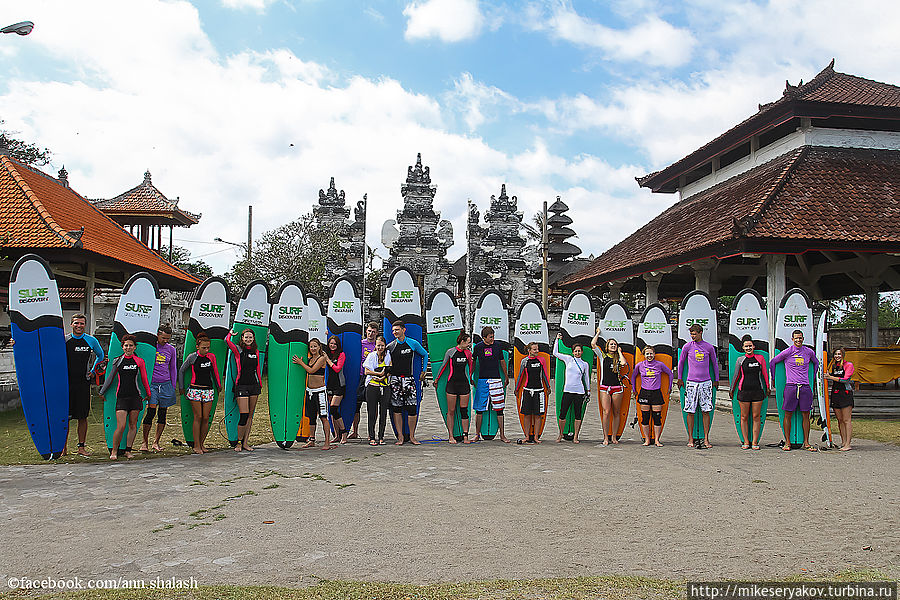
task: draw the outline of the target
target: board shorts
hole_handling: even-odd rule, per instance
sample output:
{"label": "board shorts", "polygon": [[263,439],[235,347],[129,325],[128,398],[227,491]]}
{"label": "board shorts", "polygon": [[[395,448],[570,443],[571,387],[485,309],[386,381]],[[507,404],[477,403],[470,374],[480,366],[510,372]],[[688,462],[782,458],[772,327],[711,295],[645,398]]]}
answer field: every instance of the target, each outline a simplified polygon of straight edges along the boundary
{"label": "board shorts", "polygon": [[327,418],[328,414],[328,403],[326,397],[326,391],[325,387],[322,387],[313,389],[307,388],[306,393],[306,399],[304,403],[304,415],[308,418],[310,422],[314,422],[316,418]]}
{"label": "board shorts", "polygon": [[662,406],[665,402],[661,390],[657,389],[653,390],[645,389],[641,389],[638,398],[638,403],[643,405],[656,406]]}
{"label": "board shorts", "polygon": [[91,384],[89,380],[75,381],[69,380],[69,420],[73,419],[78,420],[87,418],[90,412],[91,392]]}
{"label": "board shorts", "polygon": [[143,400],[139,397],[117,397],[116,404],[116,411],[139,411],[143,409]]}
{"label": "board shorts", "polygon": [[489,409],[489,404],[491,409],[501,414],[505,408],[505,391],[502,379],[479,379],[476,388],[475,402],[473,404],[473,408],[478,412],[483,412]]}
{"label": "board shorts", "polygon": [[703,412],[711,412],[713,409],[713,387],[711,379],[706,381],[699,382],[685,381],[685,393],[683,411],[689,413],[696,413],[699,405],[699,409]]}
{"label": "board shorts", "polygon": [[[326,384],[326,388],[328,395],[336,396],[340,396],[343,398],[346,394],[346,386],[339,383],[338,377],[330,378]],[[334,383],[331,382],[332,378],[336,382]]]}
{"label": "board shorts", "polygon": [[190,387],[186,393],[186,397],[192,402],[198,402],[205,403],[212,402],[215,398],[215,390],[211,388]]}
{"label": "board shorts", "polygon": [[150,385],[150,394],[148,404],[152,406],[158,406],[161,408],[167,408],[175,405],[176,401],[176,397],[174,387],[170,381],[164,382],[152,382]]}
{"label": "board shorts", "polygon": [[624,386],[620,385],[607,386],[605,385],[599,385],[598,387],[599,391],[607,392],[611,395],[624,392]]}
{"label": "board shorts", "polygon": [[361,375],[356,397],[357,401],[356,408],[356,414],[359,415],[361,411],[362,406],[366,403],[366,396],[365,375]]}
{"label": "board shorts", "polygon": [[739,402],[751,403],[754,402],[760,402],[764,400],[765,394],[763,390],[759,389],[757,390],[739,390],[737,394],[737,398]]}
{"label": "board shorts", "polygon": [[583,419],[586,406],[586,398],[585,394],[569,392],[563,392],[560,402],[560,413],[557,418],[561,420],[566,419],[570,410],[574,410],[574,418],[579,421]]}
{"label": "board shorts", "polygon": [[801,412],[810,412],[813,402],[813,394],[810,386],[805,384],[786,384],[784,390],[782,406],[782,410],[786,412],[793,412],[797,410]]}
{"label": "board shorts", "polygon": [[460,383],[451,381],[448,381],[446,388],[446,394],[451,395],[463,396],[467,396],[471,394],[471,388],[468,382],[464,382]]}
{"label": "board shorts", "polygon": [[520,412],[523,415],[543,415],[546,410],[545,395],[543,389],[531,389],[525,388],[522,392]]}
{"label": "board shorts", "polygon": [[235,398],[240,397],[258,396],[261,392],[261,386],[258,382],[253,384],[235,384],[234,393]]}
{"label": "board shorts", "polygon": [[854,407],[854,399],[852,390],[846,390],[840,391],[832,390],[830,397],[830,403],[832,408],[841,409]]}
{"label": "board shorts", "polygon": [[406,407],[417,407],[417,398],[415,380],[413,376],[390,376],[391,398],[391,405],[395,413],[400,412]]}

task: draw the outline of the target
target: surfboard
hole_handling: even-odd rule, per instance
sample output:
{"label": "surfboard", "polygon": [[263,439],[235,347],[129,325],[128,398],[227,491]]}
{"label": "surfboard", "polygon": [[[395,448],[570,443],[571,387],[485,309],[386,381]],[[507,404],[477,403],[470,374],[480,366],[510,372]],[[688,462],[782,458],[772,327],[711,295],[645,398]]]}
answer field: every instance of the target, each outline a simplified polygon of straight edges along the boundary
{"label": "surfboard", "polygon": [[[529,355],[527,348],[532,342],[538,342],[538,357],[543,363],[549,381],[550,375],[549,367],[550,363],[549,327],[542,307],[536,300],[527,300],[520,306],[514,326],[513,351],[513,382],[518,380],[520,373],[522,360]],[[550,390],[545,388],[544,395],[545,412],[537,427],[537,439],[541,435],[544,429],[549,408]],[[517,408],[521,427],[526,438],[531,434],[525,430],[525,419],[521,412],[522,390],[517,388],[516,393]],[[524,388],[524,381],[520,387]]]}
{"label": "surfboard", "polygon": [[267,398],[271,426],[274,439],[279,447],[285,449],[290,448],[295,440],[303,418],[303,406],[305,395],[307,373],[301,366],[293,363],[292,358],[296,356],[306,360],[308,352],[308,333],[306,329],[306,303],[305,294],[297,281],[287,281],[280,286],[274,297],[269,325],[267,360]]}
{"label": "surfboard", "polygon": [[[308,341],[309,342],[315,339],[319,340],[323,348],[327,339],[327,321],[324,308],[320,300],[315,295],[306,294],[306,326]],[[313,430],[312,426],[307,418],[302,418],[301,423],[296,436],[296,441],[304,442],[308,441],[310,435]],[[303,404],[305,407],[306,397],[306,392],[304,389],[303,394]],[[303,355],[304,362],[309,358]],[[305,414],[305,408],[302,414]],[[318,415],[318,407],[316,410]]]}
{"label": "surfboard", "polygon": [[44,459],[57,458],[65,446],[68,433],[69,398],[67,353],[61,306],[57,283],[48,263],[38,255],[26,254],[15,263],[11,271],[9,287],[9,314],[12,337],[15,342],[13,349],[17,381],[22,407],[31,437],[38,452]]}
{"label": "surfboard", "polygon": [[[422,305],[419,289],[415,284],[413,273],[405,267],[398,267],[389,276],[388,283],[384,293],[384,313],[383,330],[385,339],[388,344],[395,339],[392,332],[392,324],[399,319],[406,324],[406,336],[415,340],[424,345],[424,333],[423,328]],[[418,408],[421,409],[422,389],[420,378],[424,366],[422,359],[414,356],[413,363],[413,376],[415,382]],[[403,426],[404,440],[409,440],[409,432],[407,423],[404,419]],[[396,429],[391,418],[391,424],[396,433]]]}
{"label": "surfboard", "polygon": [[[346,429],[351,429],[356,414],[357,394],[360,378],[360,368],[362,361],[362,311],[360,298],[352,279],[346,276],[340,278],[333,283],[330,293],[327,322],[329,334],[339,338],[345,357],[345,364],[343,370],[346,387],[345,395],[340,404],[340,413]],[[332,423],[332,427],[336,437],[338,432]],[[336,376],[334,372],[329,369],[329,376]]]}
{"label": "surfboard", "polygon": [[[734,298],[729,318],[729,381],[733,382],[737,374],[735,368],[736,362],[744,353],[741,338],[746,335],[751,335],[755,348],[755,352],[765,359],[765,367],[768,371],[770,355],[768,337],[768,319],[764,301],[758,292],[749,288],[740,291]],[[742,445],[753,441],[745,441],[740,422],[740,408],[736,389],[732,403],[733,416],[738,437]],[[760,440],[765,424],[769,398],[767,394],[763,399],[761,409]],[[750,425],[752,437],[752,418]]]}
{"label": "surfboard", "polygon": [[[232,328],[238,334],[232,337],[232,342],[239,346],[243,330],[250,329],[254,334],[259,354],[260,366],[264,364],[265,358],[271,307],[269,299],[269,291],[268,284],[262,280],[254,280],[247,284],[238,303]],[[231,446],[237,446],[237,432],[239,413],[234,393],[237,374],[237,367],[236,358],[230,350],[228,355],[223,395],[225,399],[225,417],[226,433]]]}
{"label": "surfboard", "polygon": [[[594,361],[594,356],[589,344],[596,330],[596,316],[594,312],[590,296],[584,291],[579,290],[570,293],[565,302],[560,323],[560,331],[563,335],[558,348],[561,354],[572,355],[572,349],[574,345],[582,345],[582,358],[588,365],[589,371]],[[557,358],[555,368],[555,375],[554,388],[556,403],[557,419],[561,418],[560,412],[565,379],[565,363]],[[563,431],[565,439],[570,440],[574,438],[574,409],[567,415]]]}
{"label": "surfboard", "polygon": [[[803,290],[798,288],[793,288],[787,292],[781,301],[777,314],[775,333],[775,351],[776,355],[793,344],[792,339],[792,331],[797,330],[803,331],[805,346],[810,340],[814,341],[813,314],[809,298]],[[776,399],[779,415],[779,421],[783,422],[784,415],[783,404],[784,390],[786,382],[785,364],[782,362],[775,365],[774,385],[776,392]],[[799,411],[794,411],[791,421],[791,429],[788,440],[795,449],[803,446],[802,416]],[[810,368],[809,381],[811,389],[815,389],[814,376]]]}
{"label": "surfboard", "polygon": [[[196,350],[196,336],[202,331],[210,338],[210,351],[215,357],[220,379],[224,383],[228,351],[225,339],[230,330],[231,304],[231,293],[227,282],[220,277],[210,277],[199,286],[195,293],[191,306],[190,317],[185,339],[182,357],[185,358]],[[182,427],[186,443],[193,448],[193,413],[190,401],[182,393],[180,400]],[[216,391],[210,412],[209,423],[215,423],[214,418],[221,394]],[[181,383],[182,389],[187,390],[190,382],[189,372]]]}
{"label": "surfboard", "polygon": [[[654,347],[656,359],[674,371],[675,359],[675,350],[673,346],[673,334],[669,315],[663,306],[657,302],[647,307],[641,315],[638,326],[635,353],[635,365],[645,360],[644,350],[648,345]],[[660,390],[664,400],[661,410],[661,433],[665,426],[672,385],[671,378],[663,373]],[[651,443],[655,443],[654,433],[640,424],[641,435],[643,440],[650,438]],[[641,390],[641,384],[639,379],[633,393],[636,400]],[[640,408],[636,406],[636,416],[632,425],[636,422],[640,423],[639,414]]]}
{"label": "surfboard", "polygon": [[816,387],[818,399],[819,419],[819,425],[823,427],[822,442],[826,443],[829,448],[834,446],[830,426],[830,396],[828,392],[828,383],[824,377],[828,365],[827,338],[826,328],[828,313],[827,308],[820,316],[817,325],[815,343],[816,353],[820,361],[821,367],[819,377],[816,378]]}
{"label": "surfboard", "polygon": [[[446,390],[449,374],[449,368],[438,378],[446,351],[456,346],[458,335],[464,330],[460,310],[451,291],[445,288],[439,288],[430,295],[426,303],[426,316],[427,340],[432,378],[437,397],[437,401],[445,423],[446,423],[448,406]],[[453,431],[454,438],[458,441],[463,441],[463,431],[459,410],[456,410]]]}
{"label": "surfboard", "polygon": [[[510,345],[509,338],[509,314],[505,301],[498,290],[492,289],[485,291],[478,300],[474,314],[473,346],[482,341],[481,332],[484,327],[488,326],[493,328],[495,342],[499,342],[503,350],[503,361],[506,365],[508,374],[510,373],[509,366]],[[488,398],[487,406],[475,402],[480,397],[489,398],[484,381],[477,378],[472,400],[472,409],[483,409],[482,424],[480,433],[483,439],[490,440],[495,437],[499,429],[499,424],[495,410],[490,409],[490,402]],[[477,377],[480,367],[476,359],[474,369]]]}
{"label": "surfboard", "polygon": [[[718,336],[717,315],[709,297],[706,293],[700,290],[693,290],[682,301],[678,318],[678,358],[680,362],[682,348],[691,340],[689,327],[695,323],[703,326],[703,339],[718,350]],[[693,431],[687,431],[687,413],[683,410],[685,399],[686,386],[681,386],[679,390],[682,409],[682,415],[687,433],[697,442],[705,439],[706,435],[703,423],[702,414],[699,405],[695,414]],[[715,379],[711,360],[710,365],[710,377],[713,381],[713,409],[710,413],[710,428],[714,417],[716,394],[718,383]],[[684,373],[676,373],[677,378],[686,381],[687,363],[684,364]],[[712,360],[718,360],[718,356],[713,356]]]}
{"label": "surfboard", "polygon": [[[629,378],[634,366],[635,357],[634,332],[633,322],[625,304],[617,300],[606,302],[601,311],[599,324],[600,330],[599,347],[605,350],[608,340],[615,339],[621,349],[627,364],[626,374]],[[614,433],[617,440],[621,438],[629,415],[632,393],[630,382],[625,381],[622,402],[619,414],[620,421],[619,426]],[[598,389],[601,382],[600,355],[596,359],[597,381]],[[599,388],[598,391],[598,409],[602,424],[604,421],[603,407],[599,401]]]}
{"label": "surfboard", "polygon": [[[161,308],[159,287],[156,281],[149,273],[139,272],[131,277],[124,286],[117,306],[108,355],[109,365],[106,374],[107,379],[114,376],[111,366],[118,357],[123,355],[121,340],[124,335],[129,334],[135,335],[137,339],[137,348],[135,354],[144,360],[148,381],[151,379],[156,357],[157,334],[160,322]],[[112,441],[116,426],[116,387],[114,383],[106,393],[104,404],[104,428],[108,450],[112,451]],[[126,448],[127,428],[120,443],[120,451]],[[137,424],[141,423],[146,405],[146,399],[139,415]]]}

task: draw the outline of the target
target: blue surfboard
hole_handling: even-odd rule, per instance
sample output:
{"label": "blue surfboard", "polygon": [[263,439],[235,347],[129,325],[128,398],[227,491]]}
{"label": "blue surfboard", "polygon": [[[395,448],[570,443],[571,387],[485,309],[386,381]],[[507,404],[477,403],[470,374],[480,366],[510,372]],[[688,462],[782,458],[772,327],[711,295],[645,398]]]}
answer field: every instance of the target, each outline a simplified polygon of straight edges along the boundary
{"label": "blue surfboard", "polygon": [[[360,370],[362,359],[362,321],[361,300],[352,279],[348,277],[342,277],[333,283],[330,293],[328,308],[327,323],[329,334],[337,337],[340,341],[345,357],[343,372],[345,380],[346,390],[340,405],[340,413],[346,429],[352,425],[356,412],[357,394],[360,378]],[[329,377],[337,375],[331,370]]]}
{"label": "blue surfboard", "polygon": [[68,385],[68,371],[61,305],[56,281],[47,262],[36,254],[27,254],[20,258],[12,268],[9,287],[9,311],[14,348],[14,361],[22,407],[32,439],[38,452],[44,459],[57,458],[65,446],[68,433],[69,394]]}
{"label": "blue surfboard", "polygon": [[[384,313],[383,330],[385,339],[388,344],[395,339],[392,332],[392,324],[399,319],[405,323],[407,337],[414,339],[424,346],[424,338],[421,296],[418,288],[415,284],[412,272],[404,267],[398,267],[390,274],[384,297]],[[416,356],[413,362],[413,374],[416,386],[417,404],[417,409],[421,407],[422,391],[420,377],[424,367],[422,359]],[[405,439],[409,436],[408,426],[405,421],[403,426]]]}

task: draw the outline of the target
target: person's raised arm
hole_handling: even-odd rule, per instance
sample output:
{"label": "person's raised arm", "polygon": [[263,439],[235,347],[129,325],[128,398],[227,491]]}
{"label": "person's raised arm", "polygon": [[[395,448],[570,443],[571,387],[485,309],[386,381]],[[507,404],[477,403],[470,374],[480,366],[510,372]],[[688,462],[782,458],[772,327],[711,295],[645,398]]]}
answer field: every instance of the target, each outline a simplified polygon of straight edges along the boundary
{"label": "person's raised arm", "polygon": [[597,343],[601,330],[600,326],[598,326],[596,331],[590,342],[591,348],[599,351],[600,349],[597,344]]}
{"label": "person's raised arm", "polygon": [[561,333],[558,333],[557,337],[554,343],[553,350],[553,355],[564,362],[566,362],[569,357],[568,355],[564,354],[559,351],[559,345],[562,335]]}

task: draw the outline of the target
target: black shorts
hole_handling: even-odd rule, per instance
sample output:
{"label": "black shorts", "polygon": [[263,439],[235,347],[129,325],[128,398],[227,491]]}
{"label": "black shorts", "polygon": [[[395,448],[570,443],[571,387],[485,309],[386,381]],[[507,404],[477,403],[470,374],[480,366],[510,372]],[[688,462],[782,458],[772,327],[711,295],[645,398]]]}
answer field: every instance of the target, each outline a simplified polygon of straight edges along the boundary
{"label": "black shorts", "polygon": [[327,403],[324,397],[326,391],[312,391],[308,389],[304,405],[304,414],[309,421],[314,423],[317,418],[327,418]]}
{"label": "black shorts", "polygon": [[540,415],[544,414],[546,407],[543,389],[538,390],[526,389],[522,390],[520,413],[525,416],[536,415]]}
{"label": "black shorts", "polygon": [[446,395],[466,396],[471,394],[471,387],[467,381],[457,382],[452,380],[448,380],[446,388]]}
{"label": "black shorts", "polygon": [[745,402],[749,403],[756,402],[760,402],[764,400],[765,396],[764,392],[760,389],[756,390],[750,389],[752,390],[739,390],[737,396],[738,402]]}
{"label": "black shorts", "polygon": [[853,392],[849,389],[844,391],[832,391],[830,397],[830,403],[832,408],[841,409],[854,407],[854,401]]}
{"label": "black shorts", "polygon": [[80,381],[75,381],[69,380],[69,419],[86,419],[90,412],[91,390],[90,381],[83,379]]}
{"label": "black shorts", "polygon": [[116,406],[117,411],[123,410],[126,411],[139,411],[143,409],[143,400],[139,397],[117,397]]}
{"label": "black shorts", "polygon": [[357,389],[357,395],[356,414],[359,415],[361,411],[362,406],[366,403],[366,396],[365,375],[361,375],[360,379],[360,383]]}
{"label": "black shorts", "polygon": [[257,382],[252,384],[236,384],[234,394],[235,397],[247,397],[260,395],[261,391],[261,385]]}
{"label": "black shorts", "polygon": [[662,406],[665,402],[660,389],[654,390],[642,389],[638,397],[638,403],[653,406]]}

